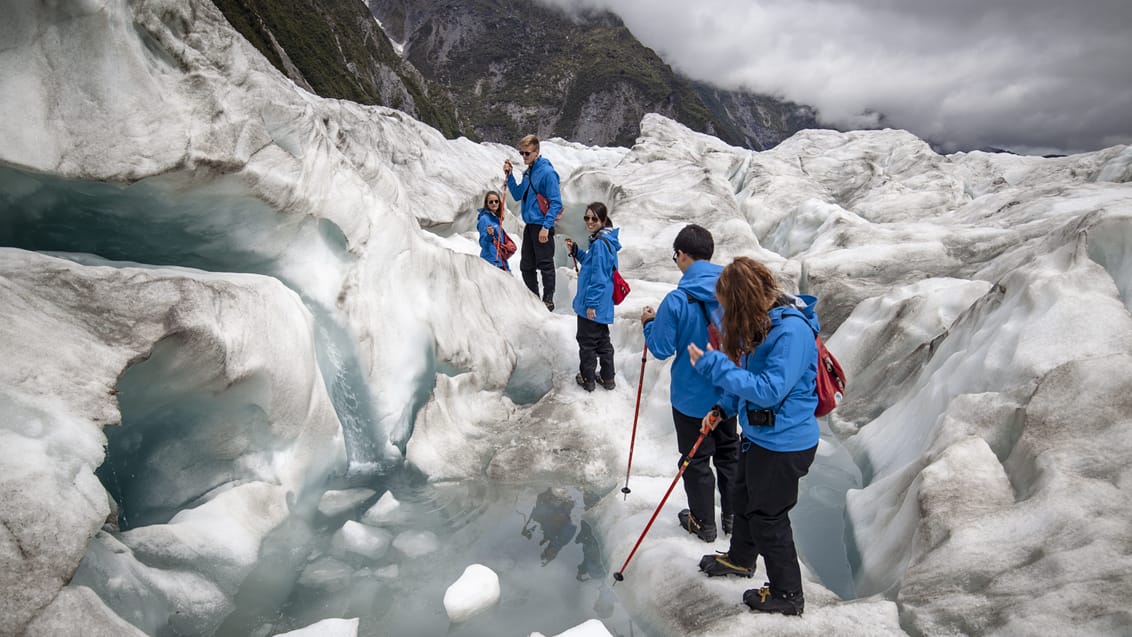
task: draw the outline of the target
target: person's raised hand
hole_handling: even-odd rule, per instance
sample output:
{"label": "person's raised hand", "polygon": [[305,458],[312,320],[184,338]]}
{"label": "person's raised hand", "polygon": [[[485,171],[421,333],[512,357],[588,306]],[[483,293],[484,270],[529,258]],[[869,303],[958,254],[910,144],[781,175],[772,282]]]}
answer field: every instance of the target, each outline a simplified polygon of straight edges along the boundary
{"label": "person's raised hand", "polygon": [[512,165],[509,159],[505,159],[503,165],[503,169],[506,175],[510,175],[512,172]]}
{"label": "person's raised hand", "polygon": [[[693,367],[695,366],[704,353],[695,343],[690,343],[687,349],[690,361]],[[710,343],[708,348],[711,349]]]}

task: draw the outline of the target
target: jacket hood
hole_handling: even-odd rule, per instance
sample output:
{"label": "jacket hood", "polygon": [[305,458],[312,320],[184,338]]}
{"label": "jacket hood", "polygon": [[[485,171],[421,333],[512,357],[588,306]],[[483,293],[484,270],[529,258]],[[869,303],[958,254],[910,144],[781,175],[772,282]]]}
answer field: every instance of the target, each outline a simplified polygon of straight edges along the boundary
{"label": "jacket hood", "polygon": [[772,327],[778,325],[783,319],[785,314],[797,315],[806,320],[815,334],[821,333],[820,324],[815,308],[818,299],[811,295],[802,294],[798,295],[783,294],[779,299],[779,304],[769,310]]}
{"label": "jacket hood", "polygon": [[596,241],[603,239],[607,240],[611,245],[615,253],[621,249],[622,245],[619,240],[619,228],[603,228],[596,233],[590,236],[590,243],[592,244]]}
{"label": "jacket hood", "polygon": [[678,285],[678,289],[690,294],[694,298],[708,304],[712,307],[716,305],[715,288],[716,282],[723,267],[705,260],[700,260],[692,263],[684,273]]}
{"label": "jacket hood", "polygon": [[487,215],[493,218],[499,218],[493,212],[485,208],[481,208],[477,211],[479,216]]}

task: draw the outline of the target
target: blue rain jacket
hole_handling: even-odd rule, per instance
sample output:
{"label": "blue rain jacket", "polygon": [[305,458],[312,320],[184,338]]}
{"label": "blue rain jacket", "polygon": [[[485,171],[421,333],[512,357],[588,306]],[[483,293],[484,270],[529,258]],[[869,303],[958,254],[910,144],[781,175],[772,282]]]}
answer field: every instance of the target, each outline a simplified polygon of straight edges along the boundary
{"label": "blue rain jacket", "polygon": [[670,398],[673,407],[685,415],[702,419],[722,397],[722,392],[711,383],[709,379],[696,372],[691,365],[687,351],[688,344],[693,342],[706,351],[708,340],[707,323],[699,304],[690,302],[687,295],[703,301],[713,322],[719,325],[719,308],[715,295],[715,285],[723,267],[701,259],[692,263],[684,273],[675,291],[666,295],[657,311],[656,318],[643,326],[647,349],[658,359],[663,360],[675,354],[675,359],[671,371]]}
{"label": "blue rain jacket", "polygon": [[[741,359],[742,366],[737,366],[720,351],[706,352],[694,369],[723,391],[724,397],[720,404],[728,416],[738,413],[738,419],[745,439],[771,451],[792,452],[810,449],[818,443],[820,431],[814,412],[817,402],[816,384],[818,359],[815,336],[821,329],[814,307],[818,299],[808,295],[798,295],[794,306],[776,306],[770,310],[771,328],[763,342],[752,352]],[[747,409],[768,409],[776,411],[774,427],[749,425]]]}
{"label": "blue rain jacket", "polygon": [[[478,212],[477,229],[479,233],[480,257],[497,267],[507,270],[506,262],[500,258],[494,242],[497,238],[502,244],[504,235],[499,218],[493,213],[485,208],[480,208]],[[494,239],[487,231],[489,227],[493,228],[495,235]]]}
{"label": "blue rain jacket", "polygon": [[[553,228],[557,218],[563,208],[559,184],[559,177],[552,165],[545,157],[540,156],[526,171],[521,182],[515,183],[514,172],[507,176],[507,186],[512,197],[521,202],[521,215],[525,224],[537,224],[549,229]],[[550,204],[547,213],[543,214],[538,204],[536,193],[548,198]]]}
{"label": "blue rain jacket", "polygon": [[576,257],[580,265],[577,290],[572,307],[576,314],[585,317],[587,308],[593,308],[596,313],[594,322],[612,325],[614,317],[614,306],[612,298],[613,286],[613,270],[618,267],[617,251],[621,249],[619,238],[619,229],[602,228],[595,235],[591,235],[588,250],[577,248]]}

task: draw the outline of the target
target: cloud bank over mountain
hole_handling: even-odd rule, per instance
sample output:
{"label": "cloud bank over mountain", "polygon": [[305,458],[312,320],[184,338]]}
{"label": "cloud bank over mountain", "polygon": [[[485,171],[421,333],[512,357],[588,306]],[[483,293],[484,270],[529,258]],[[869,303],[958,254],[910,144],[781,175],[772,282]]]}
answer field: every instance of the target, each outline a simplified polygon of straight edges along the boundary
{"label": "cloud bank over mountain", "polygon": [[777,2],[773,0],[706,0],[702,2],[610,0],[539,0],[569,9],[602,8],[618,13],[636,36],[679,70],[694,78],[730,88],[744,87],[816,107],[827,122],[852,127],[868,121],[867,113],[884,113],[887,126],[904,128],[949,150],[995,147],[1028,153],[1079,152],[1132,142],[1132,37],[1132,4],[1119,0],[1091,0],[1070,4],[1052,0],[985,3],[969,0],[956,2],[857,0],[842,2]]}

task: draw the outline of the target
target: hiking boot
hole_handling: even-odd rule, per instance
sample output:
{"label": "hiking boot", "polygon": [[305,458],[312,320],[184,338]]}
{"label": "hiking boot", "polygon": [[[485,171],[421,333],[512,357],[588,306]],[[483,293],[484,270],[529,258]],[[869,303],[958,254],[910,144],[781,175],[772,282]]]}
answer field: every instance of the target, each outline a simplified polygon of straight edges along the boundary
{"label": "hiking boot", "polygon": [[790,593],[772,591],[768,583],[764,583],[764,587],[757,589],[750,589],[744,592],[742,601],[754,611],[770,613],[780,613],[786,615],[802,615],[804,607],[804,597],[801,591]]}
{"label": "hiking boot", "polygon": [[548,311],[553,312],[555,308],[555,303],[551,300],[543,300],[544,304],[548,310]]}
{"label": "hiking boot", "polygon": [[754,573],[754,568],[746,568],[736,564],[731,561],[728,553],[718,553],[714,554],[704,555],[701,559],[699,565],[700,570],[704,572],[710,577],[725,576],[738,576],[752,578]]}
{"label": "hiking boot", "polygon": [[613,378],[608,378],[610,379],[605,379],[601,380],[601,384],[605,390],[613,390],[616,386],[615,382]]}
{"label": "hiking boot", "polygon": [[695,535],[705,542],[709,543],[715,541],[717,534],[715,524],[703,523],[696,519],[691,513],[689,509],[684,509],[678,513],[678,518],[681,526],[690,533]]}
{"label": "hiking boot", "polygon": [[590,392],[594,391],[596,387],[596,381],[593,379],[587,379],[579,372],[575,378],[577,384],[582,387],[585,391]]}
{"label": "hiking boot", "polygon": [[721,528],[722,532],[726,535],[730,535],[732,533],[734,520],[734,514],[722,514],[721,517]]}

